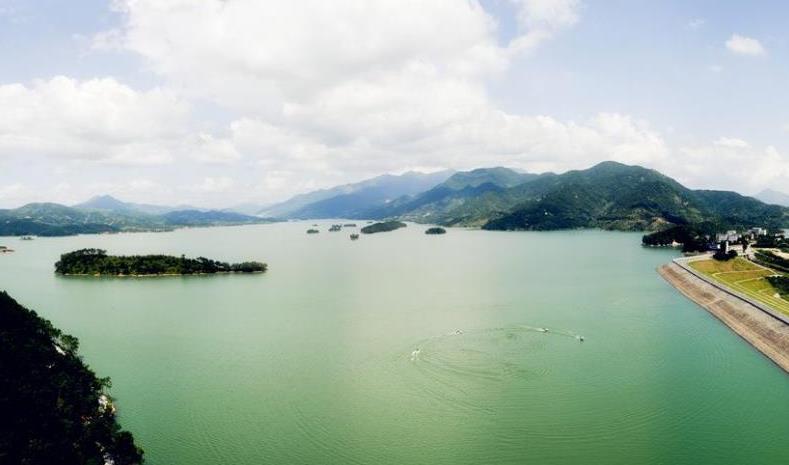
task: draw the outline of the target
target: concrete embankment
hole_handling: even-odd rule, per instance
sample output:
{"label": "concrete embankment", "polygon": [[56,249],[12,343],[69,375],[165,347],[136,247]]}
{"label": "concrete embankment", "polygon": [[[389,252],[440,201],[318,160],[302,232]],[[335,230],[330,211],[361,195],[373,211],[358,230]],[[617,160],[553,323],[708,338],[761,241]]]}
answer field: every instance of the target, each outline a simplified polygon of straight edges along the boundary
{"label": "concrete embankment", "polygon": [[658,268],[659,274],[687,297],[706,309],[789,374],[789,325],[775,318],[748,302],[708,283],[692,274],[675,263],[669,263]]}

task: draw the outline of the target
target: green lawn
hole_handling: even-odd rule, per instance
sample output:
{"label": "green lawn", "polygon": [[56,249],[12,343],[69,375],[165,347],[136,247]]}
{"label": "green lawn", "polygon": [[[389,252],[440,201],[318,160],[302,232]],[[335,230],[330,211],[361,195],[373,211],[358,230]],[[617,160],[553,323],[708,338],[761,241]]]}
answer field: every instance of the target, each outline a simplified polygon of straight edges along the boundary
{"label": "green lawn", "polygon": [[780,273],[756,265],[742,258],[737,258],[729,261],[705,260],[691,261],[688,266],[709,276],[727,286],[789,316],[789,301],[775,296],[777,292],[765,277]]}

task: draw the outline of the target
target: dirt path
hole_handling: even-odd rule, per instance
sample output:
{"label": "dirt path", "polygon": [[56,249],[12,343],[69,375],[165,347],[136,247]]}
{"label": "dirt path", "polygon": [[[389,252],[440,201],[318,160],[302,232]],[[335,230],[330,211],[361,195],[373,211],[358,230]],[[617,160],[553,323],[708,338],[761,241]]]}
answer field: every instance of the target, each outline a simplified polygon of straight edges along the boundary
{"label": "dirt path", "polygon": [[789,326],[747,302],[723,291],[698,278],[674,263],[669,263],[658,268],[659,274],[683,294],[710,312],[758,350],[773,361],[789,374]]}

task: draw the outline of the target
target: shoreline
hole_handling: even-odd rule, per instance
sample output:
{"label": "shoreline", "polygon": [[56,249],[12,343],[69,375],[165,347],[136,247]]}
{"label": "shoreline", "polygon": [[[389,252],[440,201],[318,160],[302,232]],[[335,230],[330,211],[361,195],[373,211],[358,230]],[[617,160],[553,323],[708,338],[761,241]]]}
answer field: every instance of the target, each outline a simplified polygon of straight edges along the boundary
{"label": "shoreline", "polygon": [[206,273],[171,273],[149,274],[108,274],[94,273],[96,274],[84,273],[80,274],[74,273],[56,273],[56,275],[67,277],[106,277],[129,278],[167,277],[200,276],[219,275],[236,274],[245,275],[266,273],[264,271],[220,271],[222,272]]}
{"label": "shoreline", "polygon": [[672,261],[671,263],[660,266],[657,270],[664,279],[689,299],[709,312],[757,350],[789,374],[789,325],[776,318],[750,303],[699,278]]}

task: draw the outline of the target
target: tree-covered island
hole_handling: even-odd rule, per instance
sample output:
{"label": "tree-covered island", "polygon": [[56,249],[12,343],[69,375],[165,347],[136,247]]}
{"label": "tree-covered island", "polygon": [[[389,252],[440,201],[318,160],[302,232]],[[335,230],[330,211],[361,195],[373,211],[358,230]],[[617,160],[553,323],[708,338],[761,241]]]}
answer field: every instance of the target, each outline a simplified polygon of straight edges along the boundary
{"label": "tree-covered island", "polygon": [[445,234],[446,232],[445,228],[439,227],[430,227],[432,228],[428,228],[425,232],[425,234],[430,235],[438,235]]}
{"label": "tree-covered island", "polygon": [[365,227],[361,228],[361,232],[365,234],[371,234],[375,233],[392,231],[408,226],[404,223],[399,221],[387,221],[385,222],[381,222],[375,223]]}
{"label": "tree-covered island", "polygon": [[55,266],[56,273],[64,275],[103,275],[126,276],[161,275],[180,275],[230,273],[258,273],[267,271],[267,264],[254,261],[250,261],[232,264],[202,257],[191,258],[162,255],[147,255],[117,256],[107,255],[105,250],[89,248],[63,254]]}

